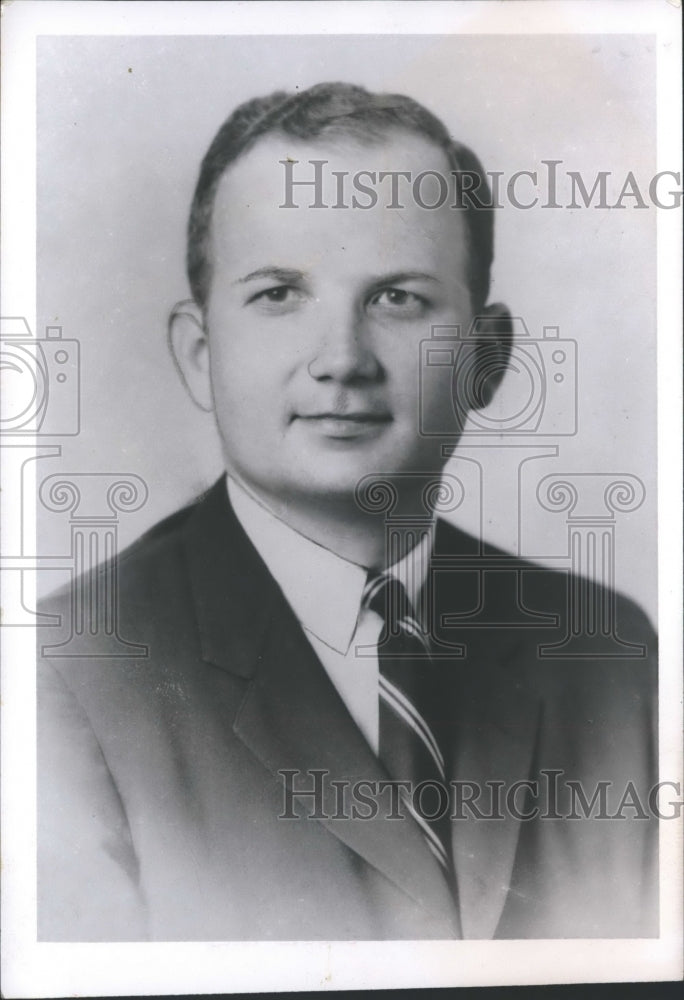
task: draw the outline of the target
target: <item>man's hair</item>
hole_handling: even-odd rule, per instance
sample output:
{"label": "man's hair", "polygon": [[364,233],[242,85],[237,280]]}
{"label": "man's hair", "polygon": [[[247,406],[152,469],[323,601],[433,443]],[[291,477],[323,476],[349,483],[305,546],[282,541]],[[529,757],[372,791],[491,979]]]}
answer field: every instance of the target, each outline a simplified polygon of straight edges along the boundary
{"label": "man's hair", "polygon": [[[422,105],[407,96],[392,94],[374,94],[361,87],[344,83],[323,83],[294,94],[279,91],[265,97],[253,99],[240,105],[222,125],[203,159],[191,209],[188,228],[187,271],[193,298],[203,311],[206,307],[212,278],[212,264],[209,246],[213,208],[219,183],[227,168],[255,145],[260,138],[271,133],[280,133],[300,140],[345,136],[370,143],[378,143],[391,131],[408,131],[428,139],[444,152],[451,170],[455,171],[456,188],[467,225],[469,258],[468,277],[473,309],[476,313],[484,306],[489,292],[490,270],[493,254],[493,210],[480,206],[491,204],[490,190],[483,168],[475,154],[466,146],[452,139],[442,122]],[[480,205],[472,205],[462,192],[477,189]],[[462,188],[462,178],[466,174],[476,181]]]}

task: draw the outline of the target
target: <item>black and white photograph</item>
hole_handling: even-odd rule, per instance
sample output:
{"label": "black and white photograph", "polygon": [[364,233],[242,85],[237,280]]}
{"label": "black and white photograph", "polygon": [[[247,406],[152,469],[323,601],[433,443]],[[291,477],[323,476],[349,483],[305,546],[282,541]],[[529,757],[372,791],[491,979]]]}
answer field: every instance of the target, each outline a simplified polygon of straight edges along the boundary
{"label": "black and white photograph", "polygon": [[18,3],[3,7],[4,96],[2,357],[3,575],[3,948],[13,996],[122,995],[665,980],[682,976],[681,537],[681,96],[681,11],[667,3],[119,3]]}

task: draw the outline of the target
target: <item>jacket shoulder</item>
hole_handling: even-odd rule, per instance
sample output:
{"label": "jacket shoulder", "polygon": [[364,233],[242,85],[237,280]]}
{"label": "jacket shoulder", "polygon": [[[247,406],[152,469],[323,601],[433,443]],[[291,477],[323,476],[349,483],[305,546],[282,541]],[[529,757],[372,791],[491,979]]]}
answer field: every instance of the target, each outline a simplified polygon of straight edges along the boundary
{"label": "jacket shoulder", "polygon": [[39,604],[39,612],[46,614],[62,614],[69,609],[76,590],[91,594],[104,594],[105,577],[115,577],[117,603],[124,606],[130,602],[140,602],[146,591],[153,594],[162,584],[162,592],[177,580],[179,572],[180,544],[184,530],[194,514],[200,507],[207,494],[203,494],[194,500],[156,523],[115,556],[114,565],[101,562],[79,577],[46,595]]}
{"label": "jacket shoulder", "polygon": [[[552,627],[550,619],[555,618],[556,631],[572,628],[585,635],[622,631],[628,644],[621,651],[616,647],[613,652],[630,658],[630,646],[648,646],[647,654],[655,648],[656,634],[650,619],[636,601],[600,580],[572,572],[570,566],[555,567],[513,554],[478,538],[445,521],[439,521],[435,547],[442,589],[451,595],[451,600],[467,607],[462,617],[464,626],[478,628],[472,614],[468,623],[468,602],[480,611],[480,622],[483,629],[500,628],[504,634],[519,626],[526,635],[535,637]],[[632,649],[632,657],[641,658],[645,651]],[[514,606],[518,616],[510,613]]]}

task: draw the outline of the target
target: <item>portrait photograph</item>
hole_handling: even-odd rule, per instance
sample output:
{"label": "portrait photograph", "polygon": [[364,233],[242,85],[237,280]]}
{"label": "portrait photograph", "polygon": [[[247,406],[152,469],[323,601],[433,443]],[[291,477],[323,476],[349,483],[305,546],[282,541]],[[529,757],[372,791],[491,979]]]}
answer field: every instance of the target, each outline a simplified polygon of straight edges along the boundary
{"label": "portrait photograph", "polygon": [[12,996],[182,994],[675,980],[682,975],[681,532],[681,97],[681,11],[666,3],[553,3],[28,3],[4,8],[2,344],[3,585],[3,952]]}

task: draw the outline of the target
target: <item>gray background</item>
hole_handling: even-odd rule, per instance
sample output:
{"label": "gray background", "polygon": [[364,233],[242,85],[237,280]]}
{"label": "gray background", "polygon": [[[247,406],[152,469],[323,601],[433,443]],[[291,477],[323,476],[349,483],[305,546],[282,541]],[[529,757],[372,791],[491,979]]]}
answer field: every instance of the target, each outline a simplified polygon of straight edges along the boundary
{"label": "gray background", "polygon": [[[82,422],[80,435],[62,440],[62,458],[42,461],[41,472],[134,472],[149,484],[149,501],[138,513],[121,516],[120,536],[123,545],[208,486],[222,469],[212,419],[196,410],[185,396],[165,347],[166,319],[171,304],[189,295],[184,270],[185,225],[200,159],[222,121],[238,103],[252,96],[336,79],[411,95],[440,115],[455,136],[474,148],[489,171],[540,170],[543,158],[563,160],[561,170],[579,170],[590,187],[598,170],[613,171],[613,201],[629,169],[645,184],[655,171],[655,55],[651,36],[226,36],[222,37],[44,37],[38,40],[38,243],[38,332],[53,323],[81,344]],[[563,555],[567,545],[564,515],[543,513],[534,497],[537,480],[553,472],[632,473],[644,482],[647,499],[637,512],[617,516],[617,586],[637,599],[653,617],[656,610],[656,209],[634,210],[629,199],[625,210],[506,208],[498,212],[492,299],[504,300],[538,338],[544,325],[555,325],[578,344],[579,433],[559,440],[560,457],[528,463],[521,479],[522,553],[539,557]],[[503,448],[487,474],[484,531],[488,540],[514,551],[517,545],[517,450]],[[43,515],[40,546],[56,551],[68,549],[68,526],[64,516]],[[466,503],[452,518],[467,530],[478,530],[480,504]]]}

